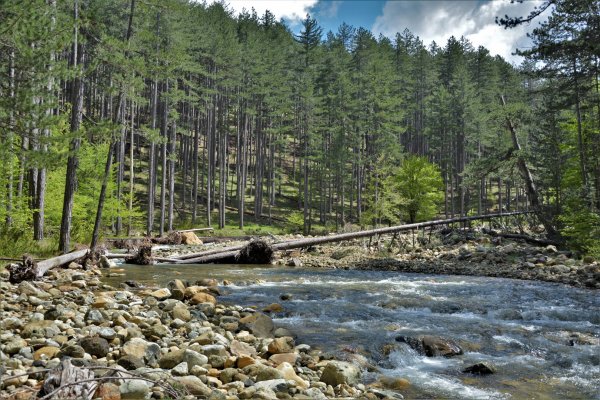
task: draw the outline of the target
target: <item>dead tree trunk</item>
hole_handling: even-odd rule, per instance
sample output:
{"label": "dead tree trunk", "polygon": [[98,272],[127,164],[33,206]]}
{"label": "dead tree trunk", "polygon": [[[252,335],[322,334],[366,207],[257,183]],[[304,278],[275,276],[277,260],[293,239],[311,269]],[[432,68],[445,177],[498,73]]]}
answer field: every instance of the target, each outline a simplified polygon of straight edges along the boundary
{"label": "dead tree trunk", "polygon": [[[514,213],[494,214],[438,220],[388,227],[369,230],[318,237],[295,240],[278,243],[273,244],[270,248],[274,251],[287,250],[297,248],[309,247],[322,244],[337,242],[387,234],[391,234],[403,231],[417,230],[438,225],[444,225],[463,222],[526,214],[526,212],[512,212]],[[231,247],[199,253],[192,255],[186,255],[186,259],[181,258],[179,263],[184,264],[219,263],[223,262],[221,260],[233,261],[232,257],[238,257],[245,246],[233,246]]]}
{"label": "dead tree trunk", "polygon": [[24,280],[33,280],[38,279],[44,276],[48,270],[80,259],[84,257],[90,252],[86,249],[66,254],[35,263],[30,257],[24,256],[22,264],[13,264],[7,268],[10,274],[9,281],[14,284],[19,283]]}
{"label": "dead tree trunk", "polygon": [[[539,195],[533,177],[521,152],[521,147],[517,136],[516,129],[509,116],[507,114],[506,119],[507,125],[511,134],[514,149],[517,156],[517,165],[522,176],[525,181],[527,193],[534,211],[544,226],[547,232],[550,237],[556,237],[558,233],[549,219],[545,214],[539,199]],[[501,100],[503,107],[506,107],[504,96],[501,96]]]}

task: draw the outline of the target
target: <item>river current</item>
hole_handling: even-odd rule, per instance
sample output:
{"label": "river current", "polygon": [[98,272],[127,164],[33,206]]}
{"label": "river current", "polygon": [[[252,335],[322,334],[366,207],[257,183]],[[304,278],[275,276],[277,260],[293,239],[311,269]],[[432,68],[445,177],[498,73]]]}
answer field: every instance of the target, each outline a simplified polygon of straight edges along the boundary
{"label": "river current", "polygon": [[[126,265],[126,277],[110,278],[105,281],[114,286],[129,278],[145,284],[164,285],[174,277],[191,282],[203,278],[227,279],[235,284],[224,286],[219,302],[261,307],[277,302],[283,305],[284,312],[272,315],[276,325],[288,329],[297,335],[297,341],[319,348],[336,356],[352,353],[364,355],[379,370],[363,374],[364,383],[373,382],[383,375],[408,379],[410,386],[401,392],[407,399],[600,399],[600,299],[597,291],[579,289],[559,284],[480,277],[427,275],[390,272],[245,266],[233,265],[140,266]],[[394,341],[399,336],[434,335],[455,340],[463,348],[464,354],[453,358],[427,357],[419,355],[405,344]],[[495,375],[475,376],[461,372],[464,368],[480,362],[491,364],[496,370]],[[292,300],[280,301],[281,294],[287,294]]]}

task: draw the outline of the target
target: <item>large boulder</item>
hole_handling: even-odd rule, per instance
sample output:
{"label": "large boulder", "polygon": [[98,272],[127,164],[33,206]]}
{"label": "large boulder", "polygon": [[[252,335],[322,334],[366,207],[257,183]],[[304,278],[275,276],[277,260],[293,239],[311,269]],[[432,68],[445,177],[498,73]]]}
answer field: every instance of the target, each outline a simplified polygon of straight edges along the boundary
{"label": "large boulder", "polygon": [[341,384],[346,384],[350,385],[357,384],[360,377],[360,369],[351,363],[340,361],[330,361],[323,370],[320,381],[325,383],[334,387]]}
{"label": "large boulder", "polygon": [[274,325],[272,319],[266,315],[262,313],[257,312],[240,319],[239,322],[241,328],[250,331],[253,335],[257,337],[266,338],[273,337]]}

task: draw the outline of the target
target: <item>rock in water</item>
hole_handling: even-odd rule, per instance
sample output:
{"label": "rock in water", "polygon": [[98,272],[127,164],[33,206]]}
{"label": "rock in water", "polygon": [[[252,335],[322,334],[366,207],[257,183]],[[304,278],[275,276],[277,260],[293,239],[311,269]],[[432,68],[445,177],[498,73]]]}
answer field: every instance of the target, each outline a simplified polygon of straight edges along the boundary
{"label": "rock in water", "polygon": [[451,357],[457,355],[463,354],[462,349],[455,343],[451,340],[429,335],[414,337],[400,336],[396,338],[396,341],[409,344],[408,345],[420,354],[429,357],[443,356],[444,357]]}
{"label": "rock in water", "polygon": [[476,375],[487,375],[495,373],[495,368],[485,363],[478,363],[464,369],[462,372],[465,373],[470,373]]}
{"label": "rock in water", "polygon": [[358,379],[360,378],[360,371],[357,367],[350,363],[339,361],[330,361],[325,367],[321,376],[321,381],[329,385],[336,386],[342,384],[352,385],[358,383]]}

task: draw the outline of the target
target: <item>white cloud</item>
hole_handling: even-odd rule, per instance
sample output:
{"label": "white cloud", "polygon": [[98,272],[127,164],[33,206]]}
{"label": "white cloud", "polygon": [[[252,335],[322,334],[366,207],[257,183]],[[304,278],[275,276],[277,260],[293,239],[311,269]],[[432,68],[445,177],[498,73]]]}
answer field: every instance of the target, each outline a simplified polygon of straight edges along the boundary
{"label": "white cloud", "polygon": [[[291,22],[304,19],[307,13],[319,0],[226,0],[225,3],[227,3],[231,9],[238,13],[245,9],[249,11],[253,8],[255,9],[258,15],[263,15],[267,9],[272,12],[277,19],[284,18]],[[206,3],[209,4],[215,2],[214,0],[210,0]]]}
{"label": "white cloud", "polygon": [[322,16],[331,18],[336,17],[339,9],[342,3],[342,1],[338,0],[333,0],[331,1],[323,2],[322,0],[321,4],[322,4],[319,15],[320,14]]}
{"label": "white cloud", "polygon": [[426,45],[434,41],[440,46],[444,46],[450,36],[458,38],[464,35],[475,47],[483,46],[489,49],[492,55],[499,55],[510,61],[517,63],[521,61],[521,57],[511,55],[516,48],[526,46],[529,42],[526,33],[532,29],[532,25],[524,25],[508,30],[498,26],[495,22],[495,17],[507,14],[513,16],[526,15],[536,6],[540,4],[542,0],[533,0],[522,3],[511,4],[509,0],[497,0],[481,4],[473,1],[436,1],[419,2],[411,1],[387,1],[384,6],[382,15],[378,16],[372,29],[375,34],[381,33],[391,38],[395,36],[396,32],[401,32],[406,28],[422,39]]}

